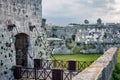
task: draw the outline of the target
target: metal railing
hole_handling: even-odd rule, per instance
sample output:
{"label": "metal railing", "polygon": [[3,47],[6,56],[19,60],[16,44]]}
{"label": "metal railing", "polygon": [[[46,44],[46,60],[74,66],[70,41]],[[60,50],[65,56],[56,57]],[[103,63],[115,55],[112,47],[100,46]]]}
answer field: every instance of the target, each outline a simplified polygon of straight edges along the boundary
{"label": "metal railing", "polygon": [[[52,80],[53,78],[52,77],[53,73],[52,72],[52,68],[51,70],[43,69],[29,68],[22,68],[22,72],[21,73],[22,79],[31,80],[29,79],[42,80]],[[73,77],[78,74],[78,72],[68,71],[62,71],[64,72],[61,74],[63,77],[62,76],[63,80],[72,80]],[[60,75],[59,74],[59,76],[60,76]]]}
{"label": "metal railing", "polygon": [[[36,80],[72,80],[72,78],[84,69],[90,65],[93,61],[88,62],[84,61],[80,62],[81,61],[70,61],[54,60],[49,60],[35,59],[34,62],[34,68],[29,68],[25,67],[17,66],[16,67],[14,70],[14,75],[16,79],[29,80],[33,79]],[[56,77],[57,75],[57,79]]]}
{"label": "metal railing", "polygon": [[[60,68],[64,70],[68,70],[69,66],[74,66],[76,67],[76,71],[81,71],[87,67],[92,63],[94,62],[92,61],[74,61],[76,62],[75,65],[71,64],[69,65],[69,64],[71,61],[55,60],[46,60],[42,61],[42,62],[41,66],[42,64],[42,68],[50,69],[55,68]],[[38,64],[37,66],[39,66]]]}
{"label": "metal railing", "polygon": [[51,72],[52,74],[51,70],[42,69],[32,68],[22,68],[22,79],[28,79],[29,80],[29,79],[42,80],[52,80]]}

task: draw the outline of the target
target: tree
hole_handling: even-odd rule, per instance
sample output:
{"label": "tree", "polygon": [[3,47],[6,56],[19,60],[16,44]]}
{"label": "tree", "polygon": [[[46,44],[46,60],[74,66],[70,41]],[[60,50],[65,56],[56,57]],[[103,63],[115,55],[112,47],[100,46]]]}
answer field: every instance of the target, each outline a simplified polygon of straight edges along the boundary
{"label": "tree", "polygon": [[72,35],[72,40],[75,41],[75,35]]}
{"label": "tree", "polygon": [[86,18],[84,21],[85,24],[89,24],[89,22]]}
{"label": "tree", "polygon": [[72,26],[76,25],[80,25],[81,24],[74,23],[70,23],[67,25],[74,25]]}
{"label": "tree", "polygon": [[97,20],[97,24],[101,24],[102,22],[101,18],[98,18]]}

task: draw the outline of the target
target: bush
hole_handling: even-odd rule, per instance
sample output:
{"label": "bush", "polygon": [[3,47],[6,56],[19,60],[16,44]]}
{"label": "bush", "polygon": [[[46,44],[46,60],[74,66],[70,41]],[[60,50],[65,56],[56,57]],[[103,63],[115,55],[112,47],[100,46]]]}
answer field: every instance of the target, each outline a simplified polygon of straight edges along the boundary
{"label": "bush", "polygon": [[115,65],[115,70],[113,72],[112,76],[112,80],[120,80],[120,63],[119,63]]}
{"label": "bush", "polygon": [[73,53],[75,54],[79,54],[80,52],[80,50],[76,48],[72,48]]}
{"label": "bush", "polygon": [[79,42],[76,43],[78,47],[79,46],[82,44]]}
{"label": "bush", "polygon": [[72,49],[74,47],[72,46],[67,45],[66,47],[69,49]]}
{"label": "bush", "polygon": [[113,72],[113,75],[112,80],[120,80],[120,74],[116,74],[118,73]]}

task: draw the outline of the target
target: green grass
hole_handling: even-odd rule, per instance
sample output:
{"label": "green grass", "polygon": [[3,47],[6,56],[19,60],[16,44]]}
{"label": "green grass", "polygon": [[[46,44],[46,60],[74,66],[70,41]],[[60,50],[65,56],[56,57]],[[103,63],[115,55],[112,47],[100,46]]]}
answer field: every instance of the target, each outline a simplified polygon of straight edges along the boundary
{"label": "green grass", "polygon": [[118,53],[118,57],[117,62],[120,63],[120,49],[119,47]]}
{"label": "green grass", "polygon": [[70,60],[83,61],[94,61],[103,54],[84,54],[78,53],[80,54],[56,54],[52,56],[57,60],[62,60],[66,61]]}
{"label": "green grass", "polygon": [[[77,66],[77,70],[81,70],[80,71],[84,69],[90,65],[91,63],[92,62],[96,60],[96,59],[102,55],[103,54],[94,54],[96,53],[92,54],[86,54],[80,53],[79,49],[73,48],[72,47],[73,54],[54,54],[52,58],[54,61],[54,59],[58,60],[67,61],[71,60],[75,60],[80,62],[79,65],[82,64],[83,66],[82,67],[75,65]],[[84,63],[84,62],[88,62],[89,63]],[[63,65],[64,63],[65,62],[62,63]],[[66,67],[65,70],[67,69]],[[65,64],[66,64],[67,63],[65,63]],[[86,64],[87,64],[87,65],[86,66]]]}
{"label": "green grass", "polygon": [[112,80],[120,80],[120,47],[118,51],[117,64],[116,63],[115,68],[112,75]]}

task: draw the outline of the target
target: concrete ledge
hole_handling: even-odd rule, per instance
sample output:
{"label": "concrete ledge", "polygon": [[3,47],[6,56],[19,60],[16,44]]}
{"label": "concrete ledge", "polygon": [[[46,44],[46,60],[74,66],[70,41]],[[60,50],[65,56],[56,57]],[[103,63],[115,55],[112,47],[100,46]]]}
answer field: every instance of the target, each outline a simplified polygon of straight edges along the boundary
{"label": "concrete ledge", "polygon": [[118,49],[116,48],[111,48],[108,50],[99,58],[87,68],[80,73],[71,80],[110,80],[111,79],[111,75],[114,68],[114,66],[117,60],[117,55]]}

